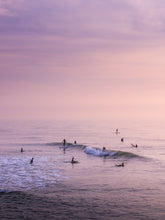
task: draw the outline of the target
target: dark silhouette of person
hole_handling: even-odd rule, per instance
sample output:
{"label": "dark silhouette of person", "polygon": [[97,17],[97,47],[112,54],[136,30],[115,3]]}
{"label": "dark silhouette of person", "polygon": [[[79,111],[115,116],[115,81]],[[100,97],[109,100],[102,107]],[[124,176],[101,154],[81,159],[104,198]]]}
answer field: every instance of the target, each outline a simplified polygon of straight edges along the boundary
{"label": "dark silhouette of person", "polygon": [[77,161],[75,161],[73,156],[71,162],[72,164],[77,163],[79,162]]}
{"label": "dark silhouette of person", "polygon": [[72,163],[76,162],[74,161],[74,157],[72,157],[71,163]]}
{"label": "dark silhouette of person", "polygon": [[34,159],[33,157],[30,161],[30,164],[32,164]]}
{"label": "dark silhouette of person", "polygon": [[66,144],[66,140],[64,138],[63,142],[63,146],[67,145]]}
{"label": "dark silhouette of person", "polygon": [[103,147],[103,151],[107,150],[105,149],[107,148]]}
{"label": "dark silhouette of person", "polygon": [[137,149],[138,145],[136,144],[131,144],[132,147],[136,147]]}
{"label": "dark silhouette of person", "polygon": [[24,152],[23,148],[21,148],[21,152]]}
{"label": "dark silhouette of person", "polygon": [[115,165],[118,167],[124,167],[124,162],[120,163],[122,164]]}
{"label": "dark silhouette of person", "polygon": [[121,141],[122,142],[124,142],[124,138],[122,136]]}

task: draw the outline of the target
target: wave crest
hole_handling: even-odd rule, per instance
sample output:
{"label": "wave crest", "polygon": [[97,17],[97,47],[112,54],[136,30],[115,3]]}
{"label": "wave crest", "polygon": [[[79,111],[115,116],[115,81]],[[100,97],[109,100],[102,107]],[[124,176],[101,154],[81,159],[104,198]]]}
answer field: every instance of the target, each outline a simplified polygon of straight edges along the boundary
{"label": "wave crest", "polygon": [[94,155],[95,156],[107,156],[115,158],[122,157],[130,158],[139,157],[138,155],[128,152],[123,151],[107,150],[103,150],[98,148],[86,147],[84,151],[85,153]]}
{"label": "wave crest", "polygon": [[98,148],[86,147],[84,151],[84,152],[88,154],[92,154],[96,156],[108,156],[109,154],[109,152],[105,150],[102,150]]}

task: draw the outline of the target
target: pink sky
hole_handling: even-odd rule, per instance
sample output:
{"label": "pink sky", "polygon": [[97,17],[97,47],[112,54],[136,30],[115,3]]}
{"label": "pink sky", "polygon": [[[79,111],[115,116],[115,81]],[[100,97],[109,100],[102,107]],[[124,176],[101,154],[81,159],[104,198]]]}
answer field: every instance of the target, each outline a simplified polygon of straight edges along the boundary
{"label": "pink sky", "polygon": [[95,117],[99,118],[124,117],[159,118],[164,119],[165,105],[165,65],[164,61],[165,57],[165,1],[161,0],[133,0],[60,0],[39,0],[35,1],[23,0],[0,0],[0,98],[1,102],[0,111],[0,118],[91,118]]}

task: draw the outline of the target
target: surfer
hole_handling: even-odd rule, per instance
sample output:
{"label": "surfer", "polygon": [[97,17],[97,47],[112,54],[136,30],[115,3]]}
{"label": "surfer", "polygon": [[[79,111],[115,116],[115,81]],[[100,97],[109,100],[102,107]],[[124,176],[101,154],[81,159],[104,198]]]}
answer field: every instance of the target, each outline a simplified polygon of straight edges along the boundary
{"label": "surfer", "polygon": [[118,134],[119,134],[119,132],[117,128],[115,133]]}
{"label": "surfer", "polygon": [[104,146],[102,150],[105,151],[106,149]]}
{"label": "surfer", "polygon": [[24,152],[23,148],[21,148],[21,152]]}
{"label": "surfer", "polygon": [[63,146],[67,145],[66,144],[66,140],[64,138],[63,142]]}
{"label": "surfer", "polygon": [[33,157],[30,161],[30,164],[32,164],[34,159]]}
{"label": "surfer", "polygon": [[131,144],[132,147],[136,147],[137,149],[138,145],[136,144]]}
{"label": "surfer", "polygon": [[124,138],[122,136],[121,141],[122,142],[124,142]]}
{"label": "surfer", "polygon": [[74,144],[77,144],[76,140],[75,142],[74,140]]}
{"label": "surfer", "polygon": [[74,157],[72,157],[71,163],[74,163]]}
{"label": "surfer", "polygon": [[124,162],[120,163],[122,164],[115,165],[118,167],[124,167]]}
{"label": "surfer", "polygon": [[77,163],[79,162],[77,161],[75,161],[73,156],[71,162],[72,164]]}

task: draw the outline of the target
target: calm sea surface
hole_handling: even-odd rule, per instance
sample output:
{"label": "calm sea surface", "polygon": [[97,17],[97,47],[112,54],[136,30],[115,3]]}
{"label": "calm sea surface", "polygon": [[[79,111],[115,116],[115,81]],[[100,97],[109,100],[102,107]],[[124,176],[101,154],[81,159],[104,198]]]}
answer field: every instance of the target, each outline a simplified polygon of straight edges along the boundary
{"label": "calm sea surface", "polygon": [[[124,219],[150,219],[161,220],[165,219],[165,127],[164,123],[155,123],[140,121],[136,122],[130,121],[82,121],[30,121],[9,121],[1,120],[0,127],[0,219],[59,219],[63,220],[68,219]],[[71,164],[72,156],[79,163]],[[67,144],[64,147],[62,142],[65,137]],[[124,167],[116,166],[122,163],[124,163]],[[114,133],[116,129],[120,130],[118,134]],[[132,145],[138,144],[138,147],[133,147]],[[30,162],[32,158],[34,158],[32,165]],[[25,152],[20,152],[22,147]],[[124,139],[123,143],[120,138]],[[103,147],[107,148],[103,151]]]}

